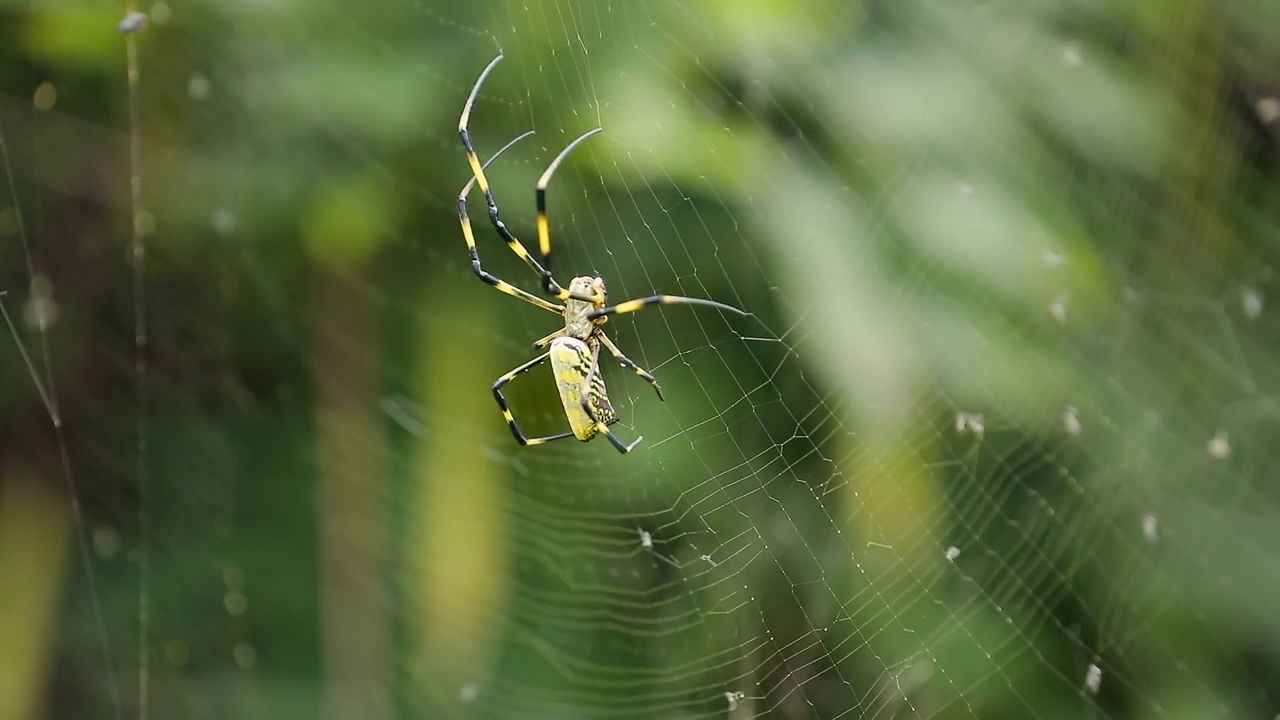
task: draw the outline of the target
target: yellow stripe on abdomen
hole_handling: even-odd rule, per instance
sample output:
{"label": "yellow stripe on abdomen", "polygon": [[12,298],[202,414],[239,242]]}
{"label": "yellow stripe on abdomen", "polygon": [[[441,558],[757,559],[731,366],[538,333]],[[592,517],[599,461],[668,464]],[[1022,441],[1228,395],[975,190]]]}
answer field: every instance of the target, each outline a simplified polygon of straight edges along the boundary
{"label": "yellow stripe on abdomen", "polygon": [[549,350],[550,361],[567,420],[576,438],[582,441],[590,440],[599,433],[595,422],[582,407],[583,392],[588,387],[587,376],[591,367],[593,353],[586,343],[576,338],[562,337],[552,341]]}

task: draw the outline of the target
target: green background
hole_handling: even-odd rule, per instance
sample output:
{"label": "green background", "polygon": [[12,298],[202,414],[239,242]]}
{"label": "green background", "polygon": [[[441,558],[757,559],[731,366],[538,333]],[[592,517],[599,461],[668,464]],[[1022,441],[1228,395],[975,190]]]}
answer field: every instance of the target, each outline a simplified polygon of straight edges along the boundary
{"label": "green background", "polygon": [[[1280,709],[1280,562],[1275,473],[1280,326],[1271,305],[1280,240],[1280,12],[1267,0],[1202,1],[580,2],[205,2],[142,6],[150,25],[126,38],[116,28],[131,6],[73,0],[0,0],[0,128],[5,150],[0,196],[0,290],[12,327],[0,356],[0,718],[780,717],[1173,718],[1275,716]],[[471,128],[484,158],[524,130],[538,131],[489,171],[508,223],[532,247],[534,180],[572,137],[603,126],[557,173],[549,198],[558,277],[601,273],[615,301],[660,292],[712,298],[750,310],[748,319],[699,308],[654,308],[605,326],[624,349],[663,381],[665,404],[631,374],[606,365],[622,438],[646,437],[635,453],[620,457],[603,441],[516,447],[491,399],[492,379],[527,359],[558,319],[486,288],[472,277],[454,210],[468,172],[455,127],[469,87],[500,49],[505,55],[478,99]],[[513,383],[508,398],[531,434],[565,429],[546,369]],[[487,269],[532,291],[538,283],[493,233],[477,193],[472,216]]]}

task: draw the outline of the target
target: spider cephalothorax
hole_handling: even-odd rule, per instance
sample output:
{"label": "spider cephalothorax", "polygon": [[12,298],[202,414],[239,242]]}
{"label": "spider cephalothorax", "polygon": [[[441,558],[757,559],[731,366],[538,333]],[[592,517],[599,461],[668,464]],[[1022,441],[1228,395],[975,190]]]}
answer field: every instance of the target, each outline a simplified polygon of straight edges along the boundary
{"label": "spider cephalothorax", "polygon": [[[605,307],[607,295],[603,279],[598,277],[582,276],[573,278],[569,285],[571,296],[565,300],[565,335],[587,341],[596,326],[607,322],[607,317],[598,317],[588,320],[588,314]],[[595,298],[590,301],[580,300],[573,296]]]}
{"label": "spider cephalothorax", "polygon": [[[473,176],[460,193],[458,205],[459,217],[474,273],[493,288],[563,317],[564,326],[534,343],[535,348],[548,348],[545,353],[501,376],[493,385],[493,394],[515,439],[522,445],[536,445],[571,436],[586,442],[603,433],[620,452],[627,453],[642,440],[642,436],[625,445],[609,428],[617,419],[599,369],[599,353],[602,346],[624,367],[629,368],[652,385],[660,400],[664,396],[656,379],[630,359],[607,337],[601,327],[610,315],[631,313],[653,304],[698,304],[744,315],[743,311],[716,301],[668,295],[654,295],[608,306],[604,279],[594,276],[576,276],[565,289],[551,275],[550,226],[546,211],[546,189],[555,170],[574,148],[601,129],[593,129],[575,139],[552,160],[535,185],[539,247],[542,262],[534,258],[500,218],[497,203],[484,171],[488,164],[533,131],[525,133],[496,152],[486,163],[480,163],[467,128],[471,110],[484,80],[502,58],[501,54],[486,67],[471,90],[459,122],[459,132]],[[506,383],[550,359],[571,432],[535,438],[526,437],[513,418],[501,390]],[[564,304],[548,301],[502,280],[483,270],[467,210],[467,198],[476,184],[485,195],[490,221],[509,248],[538,274],[545,292]]]}

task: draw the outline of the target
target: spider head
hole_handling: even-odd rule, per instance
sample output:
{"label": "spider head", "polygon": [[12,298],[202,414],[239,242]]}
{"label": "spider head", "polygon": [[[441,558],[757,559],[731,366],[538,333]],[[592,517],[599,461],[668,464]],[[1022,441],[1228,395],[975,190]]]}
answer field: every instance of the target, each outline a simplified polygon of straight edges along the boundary
{"label": "spider head", "polygon": [[607,294],[603,278],[590,276],[581,276],[573,278],[568,287],[570,292],[580,296],[590,296],[594,298],[593,302],[594,308],[600,308],[605,306]]}

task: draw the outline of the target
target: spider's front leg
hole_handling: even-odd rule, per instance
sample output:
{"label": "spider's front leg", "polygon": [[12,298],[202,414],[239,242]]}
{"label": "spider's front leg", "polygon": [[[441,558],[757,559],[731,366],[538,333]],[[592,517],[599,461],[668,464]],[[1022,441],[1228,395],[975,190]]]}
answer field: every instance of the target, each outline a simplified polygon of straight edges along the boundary
{"label": "spider's front leg", "polygon": [[[544,288],[549,294],[555,294],[561,301],[569,298],[568,294],[553,279],[551,273],[551,240],[546,198],[548,184],[559,166],[576,147],[595,134],[601,132],[601,128],[595,128],[578,137],[562,150],[551,162],[538,180],[535,187],[536,217],[536,224],[542,261],[541,265]],[[576,297],[575,299],[592,301],[596,298]]]}
{"label": "spider's front leg", "polygon": [[[475,274],[487,283],[504,292],[546,309],[559,308],[509,284],[482,270],[466,207],[466,198],[473,184],[478,186],[485,197],[490,222],[512,251],[519,257],[539,276],[547,292],[562,300],[573,298],[592,302],[592,297],[575,297],[552,278],[549,269],[545,269],[529,252],[501,219],[497,201],[485,172],[485,168],[516,143],[534,133],[530,131],[509,142],[484,164],[479,160],[468,126],[472,110],[483,83],[503,57],[500,53],[486,67],[476,81],[465,103],[459,121],[458,130],[472,174],[472,178],[459,196],[459,217],[470,253]],[[539,217],[545,220],[543,212]]]}

